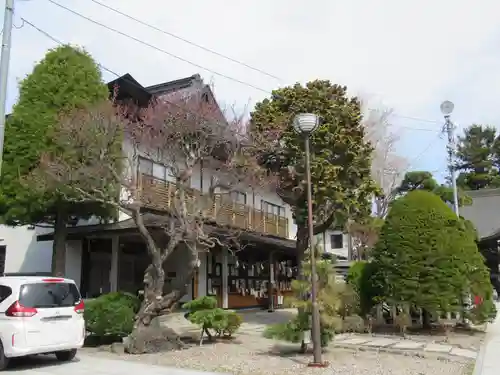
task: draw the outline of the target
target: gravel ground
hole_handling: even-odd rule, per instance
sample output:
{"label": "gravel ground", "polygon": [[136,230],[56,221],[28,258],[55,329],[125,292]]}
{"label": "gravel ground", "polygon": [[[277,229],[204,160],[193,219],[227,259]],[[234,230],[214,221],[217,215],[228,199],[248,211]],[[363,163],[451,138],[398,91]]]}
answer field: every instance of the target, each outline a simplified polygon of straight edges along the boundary
{"label": "gravel ground", "polygon": [[331,349],[324,355],[324,359],[330,362],[330,366],[325,369],[307,368],[307,363],[311,360],[311,355],[296,355],[297,345],[279,344],[271,340],[244,335],[240,335],[238,339],[231,342],[219,342],[215,344],[209,344],[202,347],[196,346],[181,351],[139,355],[116,354],[100,349],[83,349],[83,351],[96,356],[103,357],[121,358],[125,360],[138,361],[158,365],[179,367],[241,375],[281,375],[296,374],[298,370],[303,375],[316,374],[321,375],[325,374],[332,375],[340,374],[347,375],[383,375],[467,375],[467,369],[471,367],[471,362],[460,359],[447,360],[427,357],[423,358],[392,354],[363,351],[356,352],[342,349]]}

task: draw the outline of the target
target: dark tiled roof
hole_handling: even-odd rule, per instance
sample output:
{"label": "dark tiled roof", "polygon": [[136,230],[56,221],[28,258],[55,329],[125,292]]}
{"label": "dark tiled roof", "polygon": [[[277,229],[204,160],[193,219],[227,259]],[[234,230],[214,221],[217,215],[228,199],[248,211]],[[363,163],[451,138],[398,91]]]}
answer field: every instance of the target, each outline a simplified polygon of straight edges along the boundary
{"label": "dark tiled roof", "polygon": [[469,191],[466,193],[471,197],[473,201],[472,205],[461,207],[460,215],[469,220],[475,225],[480,239],[485,239],[500,233],[500,189],[483,189],[485,190]]}
{"label": "dark tiled roof", "polygon": [[136,99],[141,103],[147,104],[153,95],[158,96],[173,93],[183,92],[190,93],[194,91],[210,91],[209,85],[205,84],[199,74],[196,74],[189,77],[150,86],[144,87],[128,73],[112,81],[107,84],[111,94],[116,87],[118,87],[118,99],[128,97]]}

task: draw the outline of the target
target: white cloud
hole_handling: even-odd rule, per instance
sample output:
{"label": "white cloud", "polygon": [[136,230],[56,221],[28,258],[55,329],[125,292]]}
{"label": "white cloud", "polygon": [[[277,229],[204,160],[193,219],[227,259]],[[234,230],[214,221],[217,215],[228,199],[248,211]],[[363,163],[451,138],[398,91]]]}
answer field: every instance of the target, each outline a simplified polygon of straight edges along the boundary
{"label": "white cloud", "polygon": [[[327,78],[347,86],[353,91],[373,95],[402,115],[439,119],[439,103],[443,98],[456,101],[456,115],[470,122],[478,112],[487,113],[489,121],[500,120],[495,99],[500,95],[499,55],[495,49],[500,30],[500,18],[497,1],[432,0],[316,0],[312,1],[288,0],[256,0],[249,2],[223,0],[170,2],[155,0],[100,0],[106,4],[176,34],[265,70],[282,78],[281,82],[215,56],[126,19],[89,1],[59,0],[63,4],[106,24],[210,69],[249,83],[268,92],[279,85],[319,78]],[[118,73],[128,72],[145,85],[158,83],[198,73],[215,84],[216,93],[221,101],[245,105],[250,97],[254,101],[266,97],[265,93],[197,68],[85,21],[43,0],[17,3],[17,19],[21,15],[61,40],[86,46],[99,62]],[[26,25],[21,30],[14,30],[10,87],[14,89],[14,77],[22,77],[53,43]],[[429,124],[404,123],[411,126],[429,127]]]}

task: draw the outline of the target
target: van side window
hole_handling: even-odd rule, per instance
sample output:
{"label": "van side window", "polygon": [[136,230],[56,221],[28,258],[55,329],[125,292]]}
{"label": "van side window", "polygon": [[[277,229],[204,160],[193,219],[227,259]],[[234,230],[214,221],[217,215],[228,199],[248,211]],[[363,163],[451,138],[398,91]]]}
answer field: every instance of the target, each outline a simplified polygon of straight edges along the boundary
{"label": "van side window", "polygon": [[0,285],[0,303],[2,302],[12,294],[12,290],[10,287],[2,285]]}

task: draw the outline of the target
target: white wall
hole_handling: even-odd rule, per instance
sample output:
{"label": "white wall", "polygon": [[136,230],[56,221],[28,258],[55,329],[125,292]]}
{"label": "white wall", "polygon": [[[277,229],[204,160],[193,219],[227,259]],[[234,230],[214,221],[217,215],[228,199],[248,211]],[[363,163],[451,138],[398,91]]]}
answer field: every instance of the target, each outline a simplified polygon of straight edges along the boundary
{"label": "white wall", "polygon": [[52,241],[42,242],[37,242],[37,235],[51,232],[52,228],[45,228],[35,227],[35,229],[28,229],[28,226],[12,227],[0,225],[0,245],[6,246],[6,255],[5,272],[11,273],[14,272],[50,272],[51,268],[52,252]]}
{"label": "white wall", "polygon": [[81,276],[82,254],[82,240],[69,240],[66,244],[66,254],[65,277],[68,278],[73,279],[78,286],[82,285],[81,284]]}
{"label": "white wall", "polygon": [[[348,234],[344,233],[339,230],[329,230],[321,234],[316,237],[316,241],[323,247],[324,251],[342,257],[349,258],[349,243],[348,245],[349,238]],[[332,235],[342,235],[342,248],[333,248],[331,238]]]}
{"label": "white wall", "polygon": [[[52,251],[53,241],[48,241],[38,242],[36,238],[38,235],[52,232],[53,228],[45,228],[35,227],[35,229],[28,229],[28,226],[10,227],[1,225],[0,228],[0,245],[6,245],[6,254],[5,273],[24,272],[51,272]],[[67,241],[66,268],[65,276],[75,280],[78,286],[80,285],[81,263],[81,241]]]}

